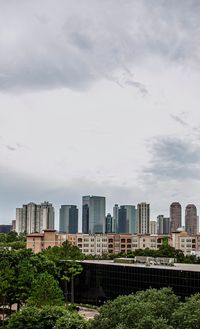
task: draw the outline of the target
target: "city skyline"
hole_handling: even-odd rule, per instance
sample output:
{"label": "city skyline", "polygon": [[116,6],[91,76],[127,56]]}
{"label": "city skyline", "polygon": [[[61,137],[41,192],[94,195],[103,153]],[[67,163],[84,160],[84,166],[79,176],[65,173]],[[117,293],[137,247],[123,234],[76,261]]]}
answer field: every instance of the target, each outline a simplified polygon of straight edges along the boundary
{"label": "city skyline", "polygon": [[200,115],[198,110],[200,77],[199,73],[200,53],[200,32],[199,28],[200,4],[198,0],[167,1],[145,0],[109,0],[84,0],[80,2],[60,0],[58,6],[58,1],[21,0],[23,1],[2,1],[0,7],[0,47],[1,51],[0,64],[0,223],[8,224],[14,216],[16,207],[33,199],[36,203],[46,199],[54,204],[57,214],[60,204],[75,204],[81,209],[81,195],[103,195],[108,199],[107,208],[110,213],[114,204],[137,204],[143,201],[151,204],[152,217],[156,218],[158,214],[168,215],[168,205],[177,200],[183,205],[193,203],[199,207],[200,175]]}
{"label": "city skyline", "polygon": [[[137,204],[126,205],[114,204],[111,212],[109,212],[106,206],[108,200],[103,196],[82,196],[82,203],[80,208],[76,205],[61,205],[57,213],[53,204],[46,200],[38,206],[35,202],[29,201],[27,205],[23,204],[22,208],[16,208],[16,219],[22,217],[23,208],[32,205],[35,207],[46,206],[51,206],[53,210],[54,223],[52,227],[61,232],[70,233],[74,233],[79,232],[92,234],[97,233],[106,232],[106,223],[107,215],[111,215],[111,221],[112,233],[136,233],[149,234],[151,230],[150,223],[156,222],[157,230],[160,234],[169,234],[166,232],[174,232],[178,229],[183,228],[189,233],[196,234],[199,230],[199,221],[198,208],[196,205],[192,204],[183,205],[176,201],[171,203],[168,208],[168,213],[162,214],[161,213],[157,214],[155,218],[151,215],[151,204],[148,204],[144,201]],[[177,221],[178,225],[173,223]],[[86,205],[88,209],[84,209]],[[176,220],[177,214],[179,218]],[[178,208],[178,215],[177,213],[177,206]],[[162,231],[166,233],[161,233]],[[90,206],[91,208],[89,213]]]}

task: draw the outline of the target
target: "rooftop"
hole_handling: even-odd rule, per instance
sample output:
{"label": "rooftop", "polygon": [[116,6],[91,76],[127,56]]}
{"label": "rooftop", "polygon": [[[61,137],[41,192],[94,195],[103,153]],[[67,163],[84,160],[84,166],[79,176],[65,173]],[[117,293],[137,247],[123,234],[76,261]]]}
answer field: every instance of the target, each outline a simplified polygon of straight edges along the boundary
{"label": "rooftop", "polygon": [[109,265],[117,266],[130,267],[141,267],[159,269],[175,270],[182,271],[189,271],[200,272],[200,264],[189,264],[175,263],[174,266],[158,265],[154,265],[146,266],[145,264],[137,263],[114,263],[114,261],[112,260],[84,260],[83,263],[94,264],[98,264],[110,266]]}

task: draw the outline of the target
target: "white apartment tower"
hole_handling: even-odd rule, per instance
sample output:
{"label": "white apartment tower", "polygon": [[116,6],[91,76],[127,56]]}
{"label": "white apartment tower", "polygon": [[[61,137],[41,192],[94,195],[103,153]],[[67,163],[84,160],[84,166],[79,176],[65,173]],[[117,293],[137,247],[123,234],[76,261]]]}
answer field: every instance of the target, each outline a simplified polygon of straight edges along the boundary
{"label": "white apartment tower", "polygon": [[150,232],[150,205],[144,202],[137,205],[137,222],[138,228],[137,230],[139,234],[149,234]]}
{"label": "white apartment tower", "polygon": [[22,208],[17,208],[16,211],[16,232],[18,233],[25,232],[28,234],[37,232],[41,232],[45,229],[54,229],[54,209],[51,203],[45,202],[39,205],[32,202],[31,202],[26,205],[23,205]]}

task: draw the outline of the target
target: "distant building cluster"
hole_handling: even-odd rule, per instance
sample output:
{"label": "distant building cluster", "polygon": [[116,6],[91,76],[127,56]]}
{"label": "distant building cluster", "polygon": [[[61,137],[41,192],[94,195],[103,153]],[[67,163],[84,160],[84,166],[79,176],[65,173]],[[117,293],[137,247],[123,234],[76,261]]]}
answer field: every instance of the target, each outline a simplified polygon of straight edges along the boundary
{"label": "distant building cluster", "polygon": [[17,233],[21,233],[25,232],[28,234],[37,232],[41,232],[45,229],[54,229],[54,219],[55,215],[54,212],[54,208],[51,203],[47,202],[42,203],[40,204],[36,204],[32,202],[22,206],[22,208],[17,208],[16,211],[16,224],[15,222],[16,227],[15,229]]}
{"label": "distant building cluster", "polygon": [[[113,208],[113,213],[106,214],[106,198],[102,196],[83,196],[82,201],[82,220],[81,225],[83,234],[108,234],[112,233],[121,234],[137,234],[144,235],[149,234],[168,235],[182,228],[182,210],[180,202],[174,202],[170,205],[169,216],[167,217],[161,214],[157,216],[157,220],[150,220],[150,204],[143,202],[136,205],[121,205],[115,204]],[[40,233],[46,229],[54,229],[54,209],[51,203],[47,202],[36,204],[32,202],[28,204],[16,209],[16,226],[15,230],[19,233],[24,231],[28,234],[37,232]],[[59,233],[74,234],[78,233],[79,211],[78,207],[75,205],[61,205],[59,212]],[[185,231],[191,235],[196,235],[199,231],[199,219],[197,215],[197,207],[193,204],[188,204],[185,209]]]}

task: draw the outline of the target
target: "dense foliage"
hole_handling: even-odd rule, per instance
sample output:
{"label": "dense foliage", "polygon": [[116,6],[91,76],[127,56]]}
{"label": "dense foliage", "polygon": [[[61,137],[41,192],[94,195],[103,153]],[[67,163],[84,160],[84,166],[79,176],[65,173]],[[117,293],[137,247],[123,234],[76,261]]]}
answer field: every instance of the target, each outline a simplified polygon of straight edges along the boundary
{"label": "dense foliage", "polygon": [[14,231],[12,231],[8,233],[0,233],[0,248],[9,248],[17,250],[22,249],[26,247],[26,234],[21,233],[19,234],[18,234]]}
{"label": "dense foliage", "polygon": [[187,299],[185,303],[180,302],[177,296],[174,295],[171,289],[165,288],[159,290],[153,289],[149,289],[145,291],[138,292],[135,294],[127,296],[120,296],[116,299],[108,303],[101,307],[99,316],[98,314],[94,320],[90,322],[90,329],[111,329],[109,328],[118,329],[200,329],[200,294],[197,294]]}

